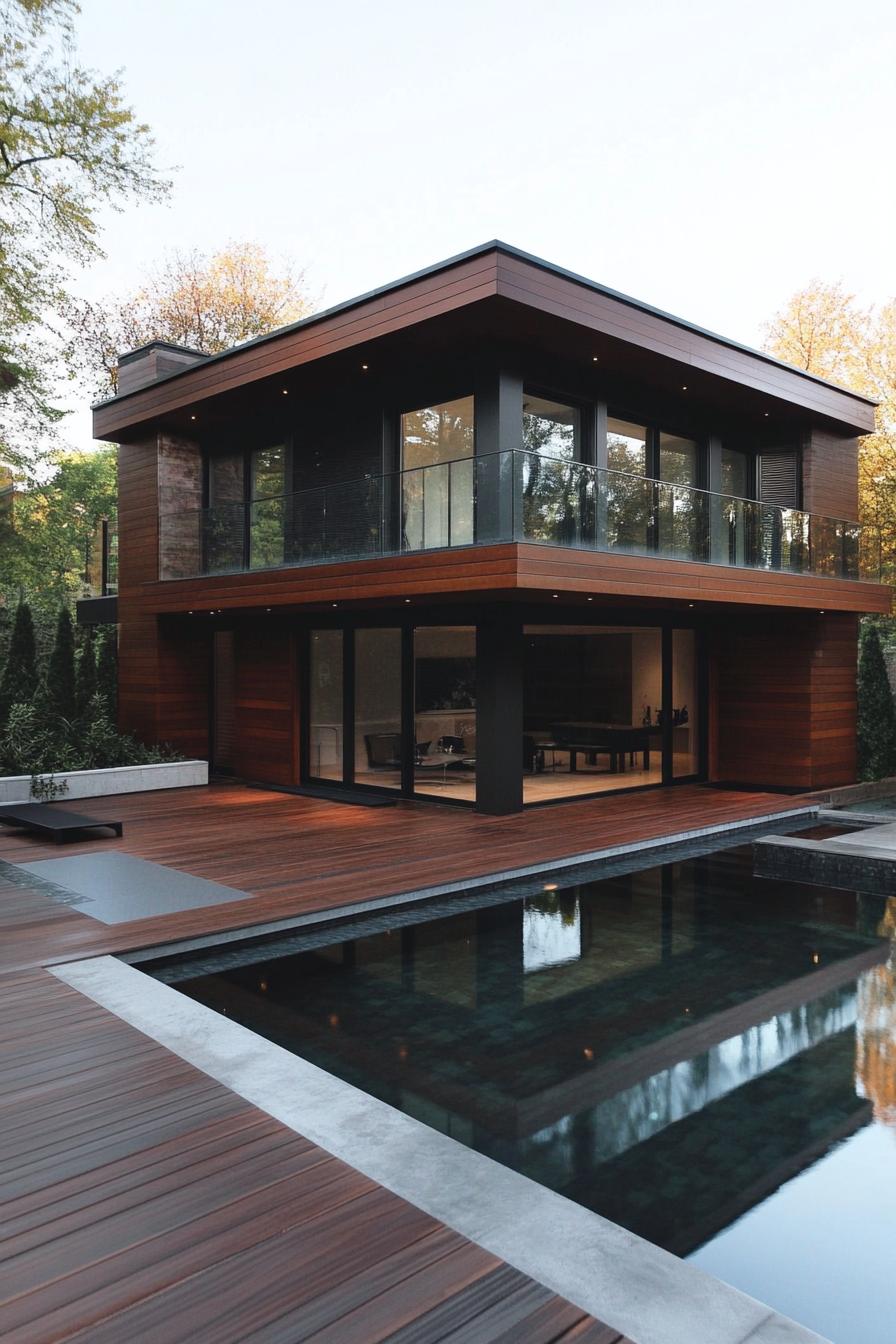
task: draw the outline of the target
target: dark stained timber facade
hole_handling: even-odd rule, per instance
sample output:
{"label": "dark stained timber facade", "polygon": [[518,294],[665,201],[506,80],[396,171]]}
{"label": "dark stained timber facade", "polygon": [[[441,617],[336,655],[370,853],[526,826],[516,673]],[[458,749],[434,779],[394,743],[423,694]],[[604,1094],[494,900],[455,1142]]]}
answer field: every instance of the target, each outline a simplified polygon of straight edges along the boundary
{"label": "dark stained timber facade", "polygon": [[122,394],[94,408],[96,434],[120,443],[119,591],[121,724],[147,740],[167,743],[248,781],[433,799],[499,814],[564,798],[698,780],[797,791],[850,782],[855,774],[855,645],[858,614],[890,610],[872,541],[857,525],[857,439],[874,425],[869,401],[499,243],[493,243],[214,358],[155,343],[128,356]]}

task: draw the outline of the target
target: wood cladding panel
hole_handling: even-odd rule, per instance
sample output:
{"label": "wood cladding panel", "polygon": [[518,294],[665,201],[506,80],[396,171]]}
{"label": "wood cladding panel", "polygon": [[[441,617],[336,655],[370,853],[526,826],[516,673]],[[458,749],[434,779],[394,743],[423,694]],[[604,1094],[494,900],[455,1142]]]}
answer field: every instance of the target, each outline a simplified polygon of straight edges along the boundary
{"label": "wood cladding panel", "polygon": [[127,398],[101,407],[94,412],[94,429],[97,437],[106,437],[167,412],[188,406],[205,397],[275,375],[298,366],[493,296],[496,289],[495,253],[485,253],[446,270],[411,281],[390,293],[380,294],[293,331],[285,331],[267,341],[238,350],[224,359],[196,366],[188,375],[138,391]]}
{"label": "wood cladding panel", "polygon": [[815,412],[867,430],[873,426],[873,409],[869,404],[832,385],[806,377],[756,352],[737,348],[669,317],[646,309],[608,293],[594,290],[572,278],[540,267],[520,257],[498,253],[497,284],[498,295],[578,323],[694,367],[781,398]]}
{"label": "wood cladding panel", "polygon": [[821,607],[854,611],[890,611],[890,590],[880,585],[809,576],[725,567],[593,551],[508,543],[345,563],[233,574],[144,585],[138,601],[145,612],[227,609],[330,603],[402,601],[405,597],[499,593],[514,591],[562,590],[568,595],[593,594],[677,602],[686,601],[815,609]]}
{"label": "wood cladding panel", "polygon": [[711,635],[711,684],[715,700],[712,721],[715,739],[710,752],[712,778],[722,781],[808,790],[852,783],[855,779],[857,617],[849,614],[834,613],[796,619],[721,625]]}
{"label": "wood cladding panel", "polygon": [[295,636],[288,630],[251,626],[237,629],[234,641],[234,762],[236,773],[244,778],[275,784],[292,785],[298,783],[298,696]]}
{"label": "wood cladding panel", "polygon": [[842,390],[807,377],[757,353],[741,349],[631,301],[495,247],[451,265],[407,281],[301,327],[231,353],[225,358],[193,367],[187,374],[142,390],[94,411],[95,436],[110,437],[154,417],[189,406],[204,398],[275,375],[315,359],[368,342],[464,306],[499,296],[563,319],[710,374],[747,386],[862,430],[870,429],[874,411],[867,403]]}

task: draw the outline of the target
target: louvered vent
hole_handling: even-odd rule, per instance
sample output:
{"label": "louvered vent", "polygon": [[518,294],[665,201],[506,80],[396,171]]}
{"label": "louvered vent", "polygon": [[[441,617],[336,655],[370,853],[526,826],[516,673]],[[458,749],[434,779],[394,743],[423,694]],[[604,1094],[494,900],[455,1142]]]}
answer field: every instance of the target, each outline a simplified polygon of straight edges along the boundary
{"label": "louvered vent", "polygon": [[760,500],[784,507],[795,508],[799,507],[799,490],[798,457],[797,453],[791,452],[762,453],[758,459],[758,494]]}

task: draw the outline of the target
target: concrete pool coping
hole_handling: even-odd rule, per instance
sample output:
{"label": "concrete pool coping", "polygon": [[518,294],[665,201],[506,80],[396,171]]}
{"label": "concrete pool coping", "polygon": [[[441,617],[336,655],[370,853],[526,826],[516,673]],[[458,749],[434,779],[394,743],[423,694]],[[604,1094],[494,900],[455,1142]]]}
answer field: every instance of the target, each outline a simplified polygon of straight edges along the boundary
{"label": "concrete pool coping", "polygon": [[822,1344],[822,1337],[745,1294],[598,1215],[419,1122],[114,957],[104,956],[47,968],[50,973],[284,1124],[503,1260],[641,1344]]}

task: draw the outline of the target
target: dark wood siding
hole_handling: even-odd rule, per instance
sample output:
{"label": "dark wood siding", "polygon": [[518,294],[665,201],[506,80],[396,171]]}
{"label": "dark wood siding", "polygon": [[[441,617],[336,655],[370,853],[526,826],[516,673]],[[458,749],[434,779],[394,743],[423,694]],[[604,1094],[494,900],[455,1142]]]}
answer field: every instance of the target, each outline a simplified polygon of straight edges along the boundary
{"label": "dark wood siding", "polygon": [[298,694],[294,635],[286,629],[270,630],[253,625],[237,630],[235,637],[235,743],[234,762],[237,773],[244,778],[275,784],[297,784],[298,734]]}
{"label": "dark wood siding", "polygon": [[834,613],[821,616],[732,624],[718,629],[713,636],[711,685],[715,700],[712,723],[715,739],[711,753],[711,770],[716,780],[799,789],[818,789],[855,782],[855,767],[857,618],[848,614]]}

